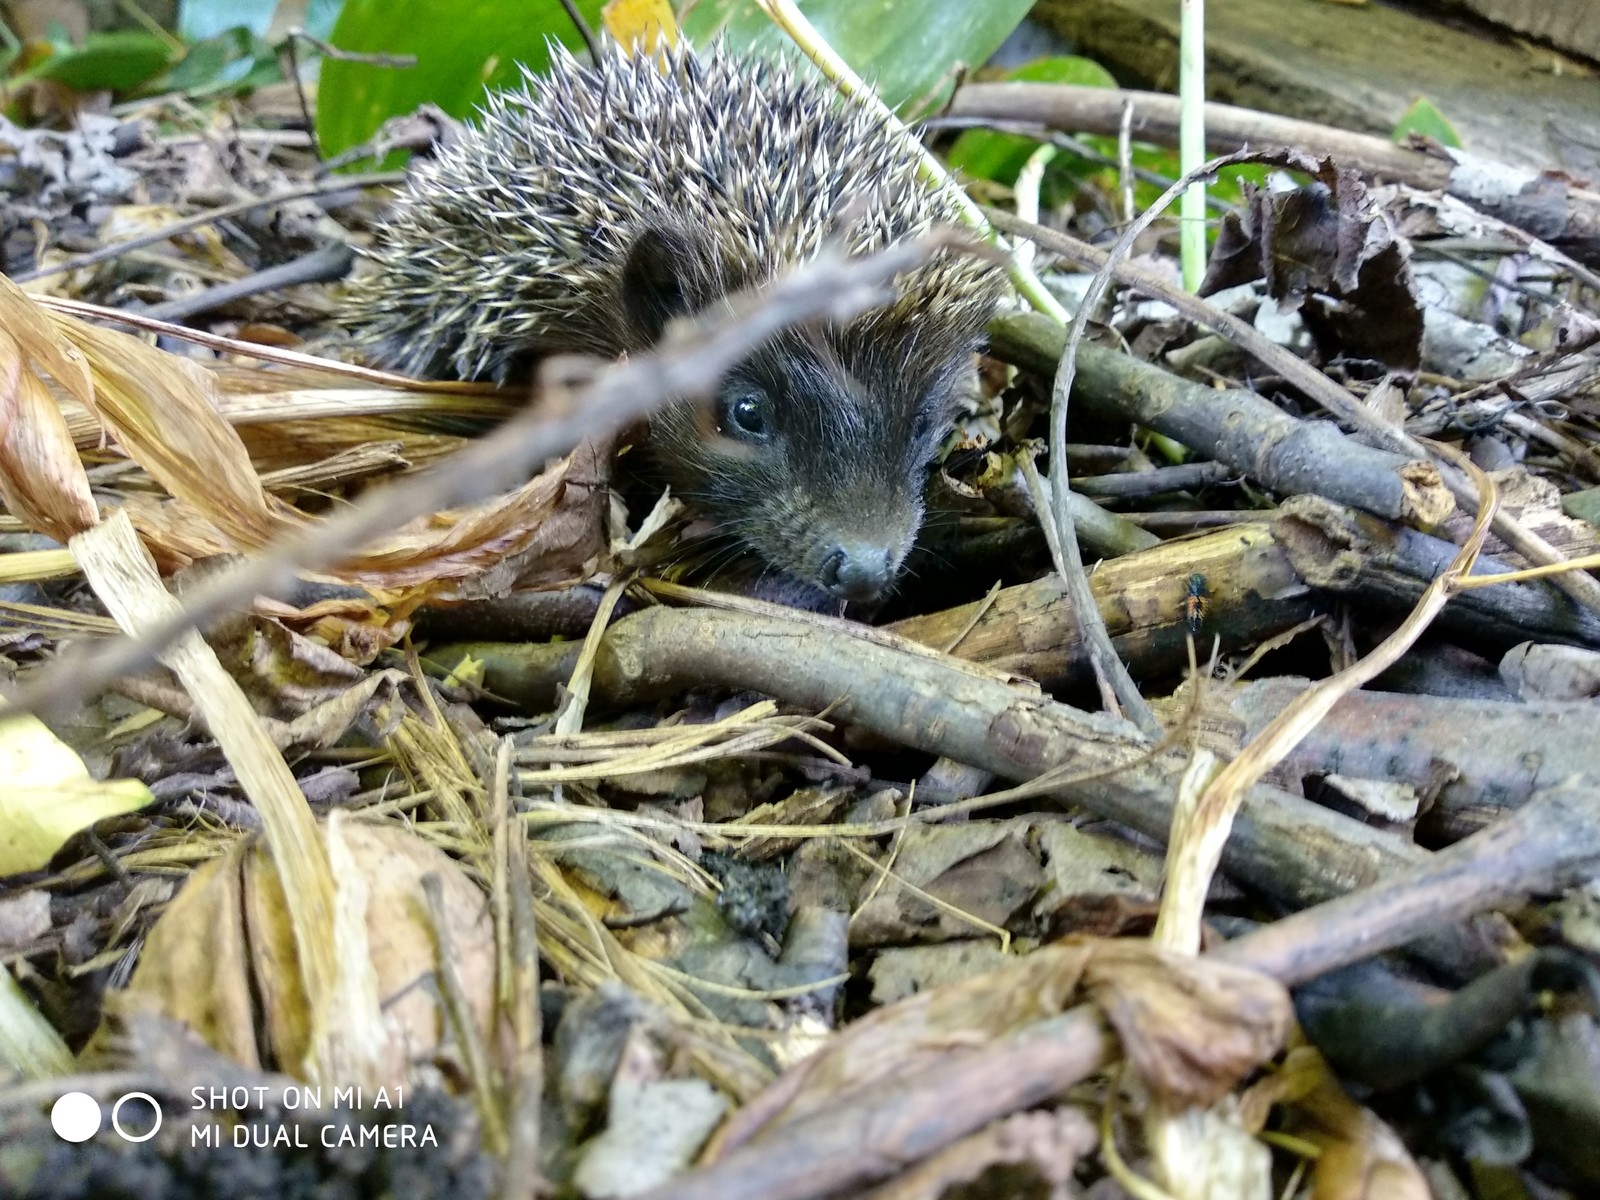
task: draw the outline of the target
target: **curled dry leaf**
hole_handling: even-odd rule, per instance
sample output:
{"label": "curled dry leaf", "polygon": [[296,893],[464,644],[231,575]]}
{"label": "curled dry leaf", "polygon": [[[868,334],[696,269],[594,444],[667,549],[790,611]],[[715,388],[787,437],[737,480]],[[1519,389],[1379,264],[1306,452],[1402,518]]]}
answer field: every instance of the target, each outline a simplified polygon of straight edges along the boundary
{"label": "curled dry leaf", "polygon": [[333,573],[352,583],[396,587],[468,580],[459,593],[474,596],[500,594],[516,583],[524,587],[556,587],[578,583],[590,575],[605,548],[604,517],[609,500],[610,441],[584,443],[517,490],[468,509],[446,511],[412,523],[369,546],[360,557]]}
{"label": "curled dry leaf", "polygon": [[1172,1102],[1209,1102],[1227,1091],[1279,1048],[1291,1022],[1290,1000],[1283,986],[1262,975],[1216,962],[1167,953],[1142,940],[1077,939],[1048,946],[997,970],[932,989],[860,1018],[733,1115],[719,1135],[713,1158],[760,1134],[844,1102],[852,1094],[882,1081],[933,1065],[949,1052],[975,1047],[1062,1012],[1087,999],[1100,1006],[1119,1035],[1125,1053],[1159,1097]]}
{"label": "curled dry leaf", "polygon": [[57,330],[83,354],[93,372],[97,413],[117,443],[177,500],[223,533],[237,549],[257,549],[284,528],[305,519],[264,491],[239,434],[218,412],[214,379],[196,363],[162,351],[127,334],[100,328],[65,314],[51,314]]}
{"label": "curled dry leaf", "polygon": [[[93,524],[97,515],[77,452],[93,443],[91,421],[168,492],[170,501],[132,494],[123,500],[140,535],[165,570],[221,553],[250,551],[305,525],[312,519],[266,490],[245,440],[223,412],[217,372],[125,334],[90,324],[72,315],[46,311],[7,280],[0,280],[0,433],[0,498],[32,527],[63,541]],[[367,586],[407,588],[474,581],[478,592],[506,590],[517,578],[545,587],[577,582],[592,572],[604,547],[603,519],[608,493],[609,445],[582,447],[518,489],[473,507],[431,515],[388,535],[326,575],[335,580]],[[280,394],[283,383],[277,372],[257,371],[261,392]],[[52,397],[47,378],[67,396]],[[269,410],[251,414],[260,423]]]}
{"label": "curled dry leaf", "polygon": [[56,402],[26,363],[19,343],[0,331],[0,496],[9,511],[37,531],[64,542],[94,523],[98,516],[88,479]]}
{"label": "curled dry leaf", "polygon": [[[247,839],[197,870],[151,931],[129,987],[114,1003],[125,1011],[152,1011],[185,1022],[211,1046],[247,1067],[275,1069],[307,1078],[311,1025],[279,879],[262,843]],[[380,1077],[375,1084],[406,1083],[412,1065],[436,1057],[454,1040],[430,980],[436,964],[436,942],[420,881],[436,874],[442,882],[451,951],[478,1029],[487,1030],[493,999],[495,942],[484,897],[452,859],[405,830],[350,821],[342,825],[342,839],[360,875],[359,886],[337,896],[342,906],[366,891],[365,931],[369,949],[364,961],[339,960],[340,972],[369,972],[374,975],[382,1028],[335,1031],[348,1045],[383,1039]],[[359,1013],[340,1011],[334,1021],[362,1021]]]}
{"label": "curled dry leaf", "polygon": [[1220,963],[1157,950],[1142,941],[1127,939],[1095,942],[1096,952],[1086,967],[1084,984],[1118,1034],[1124,1052],[1145,1083],[1168,1105],[1210,1104],[1281,1047],[1290,1027],[1292,1011],[1288,990],[1266,975]]}
{"label": "curled dry leaf", "polygon": [[1271,191],[1244,183],[1245,212],[1225,216],[1200,295],[1207,296],[1233,285],[1263,279],[1272,298],[1300,310],[1324,353],[1369,357],[1401,369],[1415,368],[1420,359],[1423,318],[1410,272],[1408,251],[1354,169],[1337,167],[1332,160],[1288,153],[1282,162],[1313,175],[1313,183],[1288,191]]}
{"label": "curled dry leaf", "polygon": [[46,315],[15,285],[0,275],[0,495],[10,512],[37,530],[63,542],[94,523],[97,513],[86,476],[66,422],[41,377],[47,375],[84,406],[92,407],[93,394],[85,361],[71,346],[55,334]]}

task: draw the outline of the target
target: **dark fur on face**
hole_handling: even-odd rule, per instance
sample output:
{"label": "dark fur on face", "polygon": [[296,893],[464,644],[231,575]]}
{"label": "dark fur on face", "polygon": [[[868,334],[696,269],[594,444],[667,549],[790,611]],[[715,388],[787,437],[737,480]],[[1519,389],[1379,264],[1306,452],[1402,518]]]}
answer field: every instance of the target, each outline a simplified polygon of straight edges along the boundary
{"label": "dark fur on face", "polygon": [[[726,374],[708,405],[678,403],[650,421],[650,459],[677,494],[817,599],[874,600],[893,583],[921,525],[926,474],[953,418],[953,393],[960,374],[970,368],[975,337],[951,343],[948,329],[931,320],[886,340],[871,326],[797,328],[777,336]],[[670,319],[695,312],[738,286],[713,265],[692,237],[669,229],[642,233],[622,277],[619,309],[631,326],[626,341],[653,345]]]}

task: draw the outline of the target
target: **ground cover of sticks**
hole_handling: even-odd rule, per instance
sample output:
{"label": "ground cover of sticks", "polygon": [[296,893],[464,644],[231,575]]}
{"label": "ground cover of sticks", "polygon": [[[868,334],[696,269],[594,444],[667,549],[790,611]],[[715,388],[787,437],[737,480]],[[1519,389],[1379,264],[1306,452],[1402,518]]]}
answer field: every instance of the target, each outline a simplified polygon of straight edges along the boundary
{"label": "ground cover of sticks", "polygon": [[[1231,211],[1202,297],[1176,287],[1159,204],[1111,244],[996,208],[992,223],[1077,314],[1070,324],[1020,306],[997,317],[968,408],[931,482],[929,530],[895,596],[873,612],[803,613],[746,596],[682,507],[641,488],[617,450],[656,406],[709,391],[725,368],[776,330],[872,307],[926,254],[998,252],[954,229],[856,261],[832,254],[627,362],[548,361],[530,391],[406,381],[345,363],[325,279],[365,234],[393,177],[323,177],[302,142],[201,125],[118,158],[156,194],[203,158],[230,194],[115,246],[48,245],[0,278],[0,669],[0,1195],[368,1194],[727,1198],[1050,1196],[1584,1197],[1600,1190],[1600,580],[1600,262],[1589,239],[1540,240],[1508,197],[1479,206],[1439,156],[1290,122],[1282,149],[1226,148],[1291,180]],[[975,86],[951,111],[1011,127],[1115,132],[1114,92]],[[68,1085],[105,1101],[142,1091],[165,1115],[151,1140],[68,1147],[49,1131],[50,1104]],[[1570,185],[1561,228],[1583,225],[1592,194]],[[1083,201],[1117,216],[1121,189]]]}

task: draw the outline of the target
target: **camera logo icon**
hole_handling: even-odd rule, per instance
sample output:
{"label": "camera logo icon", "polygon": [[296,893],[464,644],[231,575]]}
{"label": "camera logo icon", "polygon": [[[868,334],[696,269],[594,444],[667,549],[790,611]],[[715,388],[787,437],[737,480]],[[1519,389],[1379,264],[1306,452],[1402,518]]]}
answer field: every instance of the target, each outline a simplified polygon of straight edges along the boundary
{"label": "camera logo icon", "polygon": [[[55,1133],[65,1141],[76,1143],[86,1142],[98,1133],[104,1121],[103,1107],[96,1098],[84,1092],[67,1092],[57,1099],[51,1110],[51,1124]],[[125,1142],[136,1143],[147,1141],[159,1131],[163,1118],[161,1106],[152,1095],[142,1092],[129,1092],[118,1098],[111,1107],[111,1127]]]}

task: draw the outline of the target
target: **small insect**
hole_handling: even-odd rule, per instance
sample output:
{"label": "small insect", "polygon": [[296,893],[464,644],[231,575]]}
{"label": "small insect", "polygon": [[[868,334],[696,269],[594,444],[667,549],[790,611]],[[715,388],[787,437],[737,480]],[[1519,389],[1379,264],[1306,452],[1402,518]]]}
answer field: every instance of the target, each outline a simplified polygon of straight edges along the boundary
{"label": "small insect", "polygon": [[1204,623],[1210,595],[1206,578],[1203,574],[1195,573],[1188,578],[1184,607],[1185,618],[1190,632],[1196,635],[1200,633]]}

